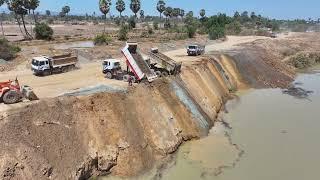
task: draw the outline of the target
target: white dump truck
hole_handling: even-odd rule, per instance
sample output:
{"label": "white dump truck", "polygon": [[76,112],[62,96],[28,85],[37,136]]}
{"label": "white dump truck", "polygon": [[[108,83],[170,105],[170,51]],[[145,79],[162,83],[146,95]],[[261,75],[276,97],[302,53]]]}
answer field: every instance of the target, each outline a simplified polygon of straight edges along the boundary
{"label": "white dump truck", "polygon": [[66,72],[75,69],[78,60],[77,56],[72,56],[71,52],[70,54],[66,54],[49,57],[50,56],[44,56],[34,57],[32,60],[31,64],[31,68],[35,75],[45,75],[43,76],[54,74],[52,73],[57,73]]}
{"label": "white dump truck", "polygon": [[189,56],[193,56],[191,55],[196,56],[201,55],[205,53],[205,46],[198,44],[190,44],[192,45],[188,45],[187,48],[187,53]]}
{"label": "white dump truck", "polygon": [[157,76],[153,70],[152,71],[147,61],[147,59],[143,58],[143,57],[139,52],[137,46],[139,45],[135,42],[127,42],[125,46],[121,51],[125,57],[127,67],[125,71],[121,67],[121,61],[116,59],[107,59],[103,61],[103,73],[106,74],[106,78],[111,79],[117,79],[121,80],[128,81],[128,80],[130,76],[133,82],[137,81],[137,82],[141,81],[145,79],[150,82],[154,81],[157,77]]}
{"label": "white dump truck", "polygon": [[121,61],[117,59],[105,59],[102,64],[103,70],[103,74],[107,75],[105,77],[109,79],[114,79],[128,81],[128,80],[130,76],[133,82],[134,82],[137,80],[135,76],[132,72],[130,72],[127,66],[127,70],[122,70],[121,65]]}
{"label": "white dump truck", "polygon": [[164,54],[160,52],[158,48],[151,48],[149,55],[151,62],[150,60],[150,65],[151,69],[155,71],[155,72],[158,77],[172,75],[176,75],[180,73],[181,71],[182,64],[181,62],[177,62],[172,59]]}

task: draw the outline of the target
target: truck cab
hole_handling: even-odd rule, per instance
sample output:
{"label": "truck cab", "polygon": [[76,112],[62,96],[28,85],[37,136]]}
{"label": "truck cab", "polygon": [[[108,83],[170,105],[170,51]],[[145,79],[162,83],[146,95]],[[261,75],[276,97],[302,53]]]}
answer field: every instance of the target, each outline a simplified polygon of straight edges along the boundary
{"label": "truck cab", "polygon": [[49,58],[45,56],[40,56],[42,57],[34,57],[32,60],[31,67],[32,65],[32,71],[36,74],[42,73],[47,70],[50,70],[50,62]]}
{"label": "truck cab", "polygon": [[106,74],[107,78],[112,79],[112,78],[116,73],[117,71],[121,70],[121,67],[120,60],[114,59],[107,59],[105,60],[104,60],[102,64],[103,68],[103,73]]}

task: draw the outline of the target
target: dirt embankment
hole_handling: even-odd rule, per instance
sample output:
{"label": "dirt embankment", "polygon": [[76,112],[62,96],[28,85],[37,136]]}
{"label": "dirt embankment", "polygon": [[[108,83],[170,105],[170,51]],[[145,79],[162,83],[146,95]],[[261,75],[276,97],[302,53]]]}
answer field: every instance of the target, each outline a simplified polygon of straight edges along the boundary
{"label": "dirt embankment", "polygon": [[93,176],[110,174],[125,177],[138,175],[153,167],[157,163],[164,161],[167,156],[175,151],[183,141],[188,140],[206,135],[216,119],[217,114],[231,94],[239,88],[254,87],[283,87],[287,85],[293,80],[294,74],[293,70],[284,64],[278,59],[278,55],[265,47],[255,50],[252,45],[247,51],[228,52],[226,56],[221,54],[206,56],[201,59],[184,64],[182,72],[178,77],[158,80],[151,84],[139,84],[126,92],[108,93],[103,93],[82,97],[75,97],[65,96],[57,98],[48,99],[16,109],[1,113],[0,118],[0,173],[1,179],[86,179]]}

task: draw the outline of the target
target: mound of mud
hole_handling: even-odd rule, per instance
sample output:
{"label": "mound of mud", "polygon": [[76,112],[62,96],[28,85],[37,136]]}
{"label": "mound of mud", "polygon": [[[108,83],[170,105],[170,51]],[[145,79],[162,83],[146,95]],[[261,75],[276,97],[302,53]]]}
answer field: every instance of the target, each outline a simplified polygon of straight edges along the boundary
{"label": "mound of mud", "polygon": [[[0,150],[0,173],[2,179],[44,179],[48,178],[55,179],[85,179],[92,176],[108,174],[123,176],[134,176],[152,167],[157,160],[161,160],[164,156],[175,151],[183,141],[206,134],[210,126],[210,120],[199,111],[194,109],[191,111],[187,105],[191,107],[197,107],[180,86],[173,86],[169,81],[161,81],[148,85],[141,85],[127,93],[102,93],[82,98],[72,97],[63,97],[44,100],[28,106],[10,111],[0,116],[0,141],[1,145]],[[198,117],[191,113],[195,111],[200,112]],[[186,98],[186,104],[178,98]]]}

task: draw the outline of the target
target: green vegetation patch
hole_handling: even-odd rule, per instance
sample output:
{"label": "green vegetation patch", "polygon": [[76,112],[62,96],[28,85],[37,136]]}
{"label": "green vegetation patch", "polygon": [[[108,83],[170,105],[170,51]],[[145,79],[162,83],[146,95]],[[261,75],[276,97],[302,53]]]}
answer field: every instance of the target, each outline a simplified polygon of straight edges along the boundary
{"label": "green vegetation patch", "polygon": [[7,61],[12,59],[17,56],[16,55],[16,54],[21,51],[20,47],[13,45],[11,43],[10,44],[8,40],[4,38],[0,38],[0,59],[3,59]]}

